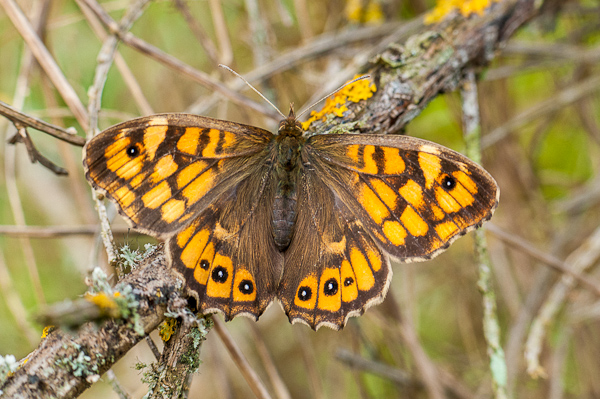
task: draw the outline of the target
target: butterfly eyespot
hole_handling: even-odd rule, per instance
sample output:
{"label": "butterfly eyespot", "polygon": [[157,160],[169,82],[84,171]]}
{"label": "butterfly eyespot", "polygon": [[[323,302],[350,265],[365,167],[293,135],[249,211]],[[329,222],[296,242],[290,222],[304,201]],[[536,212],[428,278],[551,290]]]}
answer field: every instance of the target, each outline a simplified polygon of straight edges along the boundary
{"label": "butterfly eyespot", "polygon": [[251,295],[254,291],[254,287],[252,281],[248,280],[243,280],[239,283],[238,287],[241,293],[247,295]]}
{"label": "butterfly eyespot", "polygon": [[338,282],[333,277],[325,282],[324,290],[324,294],[328,296],[330,296],[335,295],[338,291]]}
{"label": "butterfly eyespot", "polygon": [[222,283],[226,282],[228,278],[228,274],[227,270],[223,267],[219,266],[215,267],[212,273],[212,280],[218,283]]}
{"label": "butterfly eyespot", "polygon": [[204,270],[208,270],[208,269],[210,265],[208,261],[204,259],[200,261],[200,267]]}
{"label": "butterfly eyespot", "polygon": [[302,301],[307,301],[311,299],[312,295],[312,291],[310,287],[304,286],[302,287],[300,287],[298,291],[298,298]]}
{"label": "butterfly eyespot", "polygon": [[141,152],[138,144],[133,144],[126,149],[126,154],[130,157],[132,158],[138,156],[140,153]]}
{"label": "butterfly eyespot", "polygon": [[442,187],[446,190],[452,190],[456,185],[456,180],[454,177],[447,175],[443,177],[442,182]]}
{"label": "butterfly eyespot", "polygon": [[354,283],[354,279],[352,277],[348,277],[346,278],[345,278],[344,282],[344,286],[347,287],[353,284]]}

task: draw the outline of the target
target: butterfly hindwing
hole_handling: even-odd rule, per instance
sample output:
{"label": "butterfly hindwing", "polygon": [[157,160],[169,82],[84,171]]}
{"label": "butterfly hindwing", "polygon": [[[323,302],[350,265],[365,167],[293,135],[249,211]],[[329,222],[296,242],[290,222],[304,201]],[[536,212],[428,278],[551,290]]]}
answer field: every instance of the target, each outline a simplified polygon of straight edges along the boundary
{"label": "butterfly hindwing", "polygon": [[311,169],[305,168],[300,185],[298,199],[298,213],[294,236],[289,248],[285,254],[285,266],[281,284],[278,293],[278,297],[291,322],[302,322],[317,330],[322,324],[337,330],[345,325],[349,317],[361,315],[366,308],[383,300],[392,274],[388,258],[378,247],[359,221],[354,219],[345,206]]}
{"label": "butterfly hindwing", "polygon": [[183,276],[190,294],[196,298],[199,310],[205,313],[222,312],[227,321],[240,313],[257,319],[273,300],[283,267],[283,256],[276,248],[272,238],[269,213],[272,208],[272,192],[274,182],[268,167],[263,167],[248,177],[237,186],[226,193],[206,209],[186,228],[168,240],[167,245],[169,258],[174,269]]}
{"label": "butterfly hindwing", "polygon": [[118,204],[119,210],[135,228],[159,237],[166,237],[188,224],[194,216],[253,171],[256,162],[262,159],[256,155],[264,151],[267,144],[273,136],[270,132],[254,127],[187,114],[161,114],[132,120],[113,126],[91,140],[85,147],[84,166],[88,180],[100,191]]}
{"label": "butterfly hindwing", "polygon": [[495,181],[484,169],[459,153],[427,141],[405,136],[361,135],[320,135],[309,138],[302,156],[317,170],[319,175],[351,212],[357,218],[385,252],[405,262],[418,261],[432,258],[445,249],[455,239],[490,218],[497,204],[499,194]]}

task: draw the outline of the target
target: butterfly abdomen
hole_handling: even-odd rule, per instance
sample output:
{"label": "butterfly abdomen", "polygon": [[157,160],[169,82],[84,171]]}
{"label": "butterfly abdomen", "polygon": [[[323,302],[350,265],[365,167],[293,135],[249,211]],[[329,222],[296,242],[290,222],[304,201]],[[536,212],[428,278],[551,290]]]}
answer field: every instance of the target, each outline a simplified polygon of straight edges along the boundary
{"label": "butterfly abdomen", "polygon": [[299,177],[301,170],[300,149],[305,142],[298,124],[295,120],[290,118],[283,123],[279,130],[279,135],[275,137],[274,156],[274,173],[277,183],[273,205],[272,220],[273,236],[277,249],[281,252],[285,251],[288,247],[291,241],[294,231],[297,214],[297,189]]}
{"label": "butterfly abdomen", "polygon": [[296,220],[296,207],[297,203],[294,195],[294,198],[283,196],[276,196],[274,202],[272,218],[273,234],[275,243],[278,250],[282,253],[289,246],[293,233]]}

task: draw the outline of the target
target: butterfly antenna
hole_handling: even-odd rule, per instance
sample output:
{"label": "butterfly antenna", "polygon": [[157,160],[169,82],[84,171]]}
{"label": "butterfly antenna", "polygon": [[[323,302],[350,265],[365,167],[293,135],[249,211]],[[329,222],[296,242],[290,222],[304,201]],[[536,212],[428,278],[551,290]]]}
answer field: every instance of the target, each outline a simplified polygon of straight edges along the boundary
{"label": "butterfly antenna", "polygon": [[365,79],[370,78],[370,75],[363,75],[344,84],[338,88],[317,101],[302,111],[296,118],[297,119],[298,119],[305,113],[312,108],[332,95],[338,92],[347,86],[361,80]]}
{"label": "butterfly antenna", "polygon": [[242,80],[254,91],[263,99],[269,104],[285,119],[286,117],[276,106],[259,91],[253,86],[242,76],[229,67],[225,65],[221,64],[217,65],[222,68],[227,70]]}

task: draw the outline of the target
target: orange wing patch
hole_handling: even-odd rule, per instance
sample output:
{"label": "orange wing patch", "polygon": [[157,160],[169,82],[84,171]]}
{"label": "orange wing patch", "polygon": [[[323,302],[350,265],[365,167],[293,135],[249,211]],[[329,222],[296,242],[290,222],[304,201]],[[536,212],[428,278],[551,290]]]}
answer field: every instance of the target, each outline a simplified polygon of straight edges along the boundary
{"label": "orange wing patch", "polygon": [[318,288],[318,283],[317,278],[313,275],[309,275],[302,280],[297,288],[294,303],[296,306],[310,310],[314,309],[316,305]]}
{"label": "orange wing patch", "polygon": [[318,301],[318,309],[324,311],[335,312],[339,311],[342,305],[341,296],[342,288],[340,284],[340,269],[336,267],[327,267],[321,274],[320,279]]}

